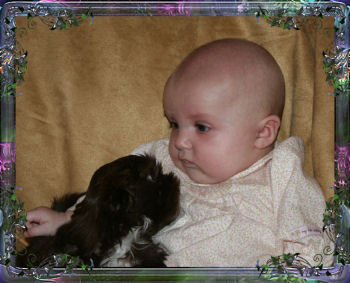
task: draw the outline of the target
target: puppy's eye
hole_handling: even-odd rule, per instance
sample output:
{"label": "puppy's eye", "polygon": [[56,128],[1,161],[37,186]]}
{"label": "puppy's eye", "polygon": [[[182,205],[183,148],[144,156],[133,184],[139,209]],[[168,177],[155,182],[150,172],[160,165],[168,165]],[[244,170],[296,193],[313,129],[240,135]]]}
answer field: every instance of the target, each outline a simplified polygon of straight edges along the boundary
{"label": "puppy's eye", "polygon": [[147,175],[146,180],[151,182],[155,182],[154,181],[151,175]]}

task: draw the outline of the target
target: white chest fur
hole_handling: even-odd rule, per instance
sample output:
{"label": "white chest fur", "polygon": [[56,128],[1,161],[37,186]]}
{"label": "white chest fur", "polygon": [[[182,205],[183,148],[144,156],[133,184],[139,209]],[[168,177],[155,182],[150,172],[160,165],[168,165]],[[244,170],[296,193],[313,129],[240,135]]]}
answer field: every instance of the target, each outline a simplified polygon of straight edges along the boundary
{"label": "white chest fur", "polygon": [[142,236],[149,226],[151,222],[150,218],[144,217],[144,222],[143,226],[133,227],[126,237],[123,238],[121,244],[117,244],[113,249],[111,256],[103,260],[100,264],[100,266],[105,267],[131,267],[135,265],[134,256],[132,252],[133,245],[136,243],[139,244],[147,244],[143,238],[142,240]]}

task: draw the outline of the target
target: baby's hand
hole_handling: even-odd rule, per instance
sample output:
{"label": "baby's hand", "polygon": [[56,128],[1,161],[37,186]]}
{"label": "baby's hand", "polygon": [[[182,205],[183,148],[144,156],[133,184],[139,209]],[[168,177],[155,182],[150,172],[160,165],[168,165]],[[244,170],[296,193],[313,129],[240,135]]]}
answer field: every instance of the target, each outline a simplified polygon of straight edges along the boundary
{"label": "baby's hand", "polygon": [[27,221],[26,223],[27,231],[23,233],[25,237],[46,236],[50,236],[54,235],[59,227],[64,224],[70,221],[73,211],[59,212],[53,210],[47,207],[39,207],[27,212]]}

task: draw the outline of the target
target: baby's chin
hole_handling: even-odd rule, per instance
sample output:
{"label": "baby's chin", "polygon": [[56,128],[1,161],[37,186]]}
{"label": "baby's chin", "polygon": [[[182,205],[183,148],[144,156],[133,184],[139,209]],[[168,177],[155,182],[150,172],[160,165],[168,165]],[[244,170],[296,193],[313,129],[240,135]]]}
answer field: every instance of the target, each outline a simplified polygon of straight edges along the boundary
{"label": "baby's chin", "polygon": [[218,184],[224,181],[226,180],[224,180],[216,179],[205,176],[189,176],[189,174],[187,174],[192,181],[197,184],[204,185],[213,185]]}
{"label": "baby's chin", "polygon": [[182,161],[179,161],[175,163],[176,167],[185,174],[188,176],[191,181],[197,184],[206,185],[211,185],[219,183],[225,180],[213,178],[207,175],[197,166],[192,166],[194,165],[189,166],[185,166],[180,162]]}
{"label": "baby's chin", "polygon": [[222,182],[225,180],[215,179],[205,176],[198,176],[198,174],[188,174],[187,172],[187,175],[194,183],[202,185],[214,185]]}
{"label": "baby's chin", "polygon": [[186,175],[193,182],[197,184],[206,185],[211,185],[220,183],[226,180],[218,178],[217,178],[210,176],[203,171],[198,165],[193,163],[191,164],[185,164],[178,159],[171,156],[171,159],[176,167]]}

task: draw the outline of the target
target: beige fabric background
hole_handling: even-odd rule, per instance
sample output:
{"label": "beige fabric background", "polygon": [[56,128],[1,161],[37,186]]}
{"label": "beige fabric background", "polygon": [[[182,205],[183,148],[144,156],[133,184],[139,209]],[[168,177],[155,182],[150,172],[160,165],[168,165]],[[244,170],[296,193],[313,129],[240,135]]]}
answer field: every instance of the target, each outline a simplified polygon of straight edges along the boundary
{"label": "beige fabric background", "polygon": [[[167,122],[163,115],[161,100],[163,87],[168,77],[183,57],[196,47],[213,40],[228,37],[244,38],[258,43],[270,51],[282,68],[286,82],[286,103],[279,140],[295,135],[302,137],[305,142],[306,156],[305,169],[319,181],[326,196],[330,196],[332,192],[327,189],[333,184],[334,134],[334,111],[333,98],[327,95],[333,90],[326,84],[322,64],[322,52],[332,41],[334,35],[324,35],[324,29],[316,29],[312,23],[306,26],[300,31],[288,30],[272,27],[261,18],[259,25],[254,17],[95,17],[92,25],[88,19],[81,26],[66,30],[51,30],[37,19],[38,26],[19,41],[28,52],[28,68],[23,85],[17,90],[24,93],[17,100],[16,110],[17,150],[17,161],[16,165],[17,185],[23,188],[19,195],[28,209],[43,205],[49,205],[53,197],[68,192],[86,190],[93,172],[102,165],[130,152],[140,144],[168,136],[169,131]],[[332,28],[333,18],[324,18],[323,26]],[[26,18],[18,18],[18,27],[25,27]]]}

